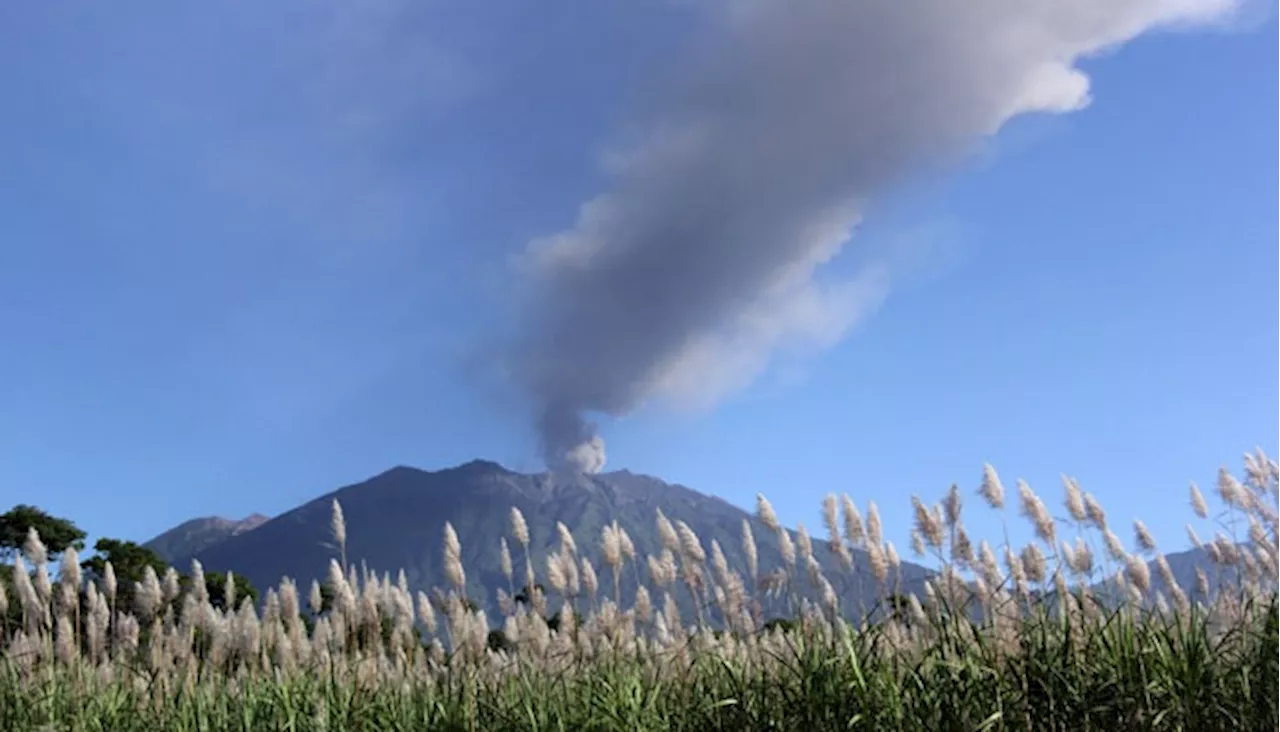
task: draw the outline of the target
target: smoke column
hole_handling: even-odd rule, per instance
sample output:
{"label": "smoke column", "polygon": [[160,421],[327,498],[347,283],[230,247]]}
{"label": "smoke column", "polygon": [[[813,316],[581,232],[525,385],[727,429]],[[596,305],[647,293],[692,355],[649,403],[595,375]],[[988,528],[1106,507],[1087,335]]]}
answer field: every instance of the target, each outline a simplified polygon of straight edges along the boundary
{"label": "smoke column", "polygon": [[653,397],[706,405],[752,380],[778,346],[791,340],[832,343],[887,292],[886,272],[873,267],[844,282],[818,283],[814,273],[846,243],[866,201],[918,167],[950,158],[1022,113],[1067,113],[1089,104],[1089,81],[1075,63],[1154,29],[1208,24],[1227,19],[1237,7],[1234,0],[740,0],[704,5],[712,30],[681,65],[685,71],[630,132],[635,143],[609,156],[610,188],[582,204],[573,228],[529,242],[520,262],[536,294],[528,330],[510,356],[518,381],[538,409],[537,427],[549,466],[595,473],[604,465],[604,444],[586,415],[623,416]]}

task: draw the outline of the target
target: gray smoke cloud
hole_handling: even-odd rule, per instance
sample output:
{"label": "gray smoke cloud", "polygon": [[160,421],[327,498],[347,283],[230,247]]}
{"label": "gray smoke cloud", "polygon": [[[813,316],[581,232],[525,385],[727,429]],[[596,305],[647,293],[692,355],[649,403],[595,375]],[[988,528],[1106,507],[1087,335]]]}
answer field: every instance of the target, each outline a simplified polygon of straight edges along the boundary
{"label": "gray smoke cloud", "polygon": [[1211,24],[1226,19],[1237,6],[1232,0],[739,0],[708,5],[714,31],[684,64],[685,73],[628,135],[634,144],[612,151],[606,163],[614,184],[582,205],[573,228],[530,242],[519,263],[538,292],[526,337],[513,350],[516,375],[539,411],[537,424],[548,465],[594,473],[605,463],[604,444],[587,415],[623,416],[653,398],[680,405],[709,405],[755,378],[777,348],[786,343],[832,344],[886,295],[889,271],[873,264],[842,282],[819,281],[815,274],[846,244],[866,202],[918,167],[949,160],[1017,115],[1076,111],[1089,103],[1089,80],[1075,64],[1154,29]]}

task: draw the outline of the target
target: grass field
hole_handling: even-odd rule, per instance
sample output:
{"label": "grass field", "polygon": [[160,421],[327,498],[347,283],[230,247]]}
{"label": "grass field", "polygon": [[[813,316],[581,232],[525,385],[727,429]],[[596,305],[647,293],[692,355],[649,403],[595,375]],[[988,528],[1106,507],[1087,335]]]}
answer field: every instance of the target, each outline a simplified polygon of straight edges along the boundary
{"label": "grass field", "polygon": [[[865,550],[882,595],[868,613],[840,607],[808,535],[784,532],[763,497],[757,513],[783,544],[784,567],[757,567],[750,526],[743,525],[745,567],[729,567],[718,545],[704,546],[687,526],[656,517],[665,548],[659,556],[638,557],[621,527],[607,527],[601,538],[605,567],[584,560],[566,529],[558,553],[536,570],[523,557],[528,531],[513,510],[510,543],[498,547],[509,586],[500,590],[501,626],[457,593],[466,583],[459,538],[449,527],[442,555],[451,586],[411,595],[405,581],[346,567],[346,532],[339,505],[334,507],[334,558],[327,583],[302,590],[286,578],[259,603],[212,603],[201,583],[147,573],[138,584],[122,588],[109,567],[100,576],[84,577],[73,550],[53,570],[36,535],[14,566],[12,593],[0,599],[0,730],[1119,730],[1277,730],[1280,639],[1277,627],[1277,464],[1260,453],[1246,456],[1242,480],[1223,469],[1210,502],[1193,487],[1190,499],[1211,563],[1193,588],[1179,587],[1143,524],[1132,526],[1134,550],[1127,549],[1095,499],[1067,480],[1061,519],[1024,483],[1009,495],[989,466],[978,493],[988,509],[1020,513],[1037,537],[1025,547],[977,540],[964,530],[962,496],[954,489],[935,506],[916,500],[913,549],[939,569],[922,598],[894,594],[897,554],[884,540],[873,505],[862,515],[849,499],[829,495],[823,506],[829,548],[841,557]],[[638,565],[649,579],[630,607],[619,606],[616,577]],[[758,600],[765,592],[791,595],[796,613],[785,621],[762,617]],[[696,617],[682,617],[676,593],[696,600]]]}

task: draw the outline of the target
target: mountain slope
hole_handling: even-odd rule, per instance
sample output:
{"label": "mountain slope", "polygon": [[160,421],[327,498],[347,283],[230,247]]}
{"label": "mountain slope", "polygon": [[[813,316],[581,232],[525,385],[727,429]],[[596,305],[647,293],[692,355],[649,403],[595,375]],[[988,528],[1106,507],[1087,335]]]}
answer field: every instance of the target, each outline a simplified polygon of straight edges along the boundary
{"label": "mountain slope", "polygon": [[[1197,592],[1197,569],[1203,570],[1206,576],[1211,595],[1224,587],[1234,587],[1245,577],[1233,567],[1225,567],[1215,563],[1204,548],[1193,548],[1183,551],[1171,553],[1165,556],[1176,582],[1192,600],[1205,600],[1204,596]],[[1162,577],[1154,560],[1149,563],[1152,592],[1163,592],[1168,594],[1169,590]],[[1242,549],[1251,546],[1245,543],[1239,545]]]}
{"label": "mountain slope", "polygon": [[[1238,589],[1241,583],[1247,581],[1248,573],[1242,573],[1238,567],[1220,565],[1214,562],[1205,548],[1198,547],[1163,555],[1176,583],[1190,601],[1207,602],[1221,591]],[[1149,588],[1144,597],[1144,604],[1154,605],[1157,596],[1163,595],[1167,602],[1172,602],[1172,592],[1159,569],[1157,559],[1146,559],[1149,578]],[[1128,591],[1123,589],[1117,591],[1113,580],[1109,576],[1091,584],[1095,597],[1108,601],[1125,601],[1128,597]],[[1208,596],[1200,589],[1197,570],[1203,571],[1206,581]],[[1124,567],[1112,564],[1110,572],[1124,571]],[[1254,549],[1248,543],[1241,543],[1240,549]]]}
{"label": "mountain slope", "polygon": [[145,542],[144,546],[153,550],[169,563],[197,554],[226,539],[252,530],[266,523],[270,518],[259,514],[253,514],[243,519],[237,520],[214,516],[189,520]]}
{"label": "mountain slope", "polygon": [[[441,564],[443,525],[451,521],[460,538],[470,597],[493,608],[496,589],[509,587],[500,569],[500,539],[506,536],[515,561],[518,591],[525,555],[510,533],[509,512],[514,505],[523,512],[531,533],[530,557],[540,582],[545,582],[546,556],[558,546],[556,523],[561,521],[571,530],[581,553],[593,559],[603,588],[611,588],[613,580],[600,558],[600,530],[615,518],[631,535],[639,559],[662,552],[654,518],[659,508],[673,521],[683,520],[696,532],[709,554],[712,539],[719,542],[731,566],[746,576],[741,537],[742,519],[751,519],[763,573],[782,564],[775,536],[750,515],[723,500],[653,478],[624,471],[588,476],[560,477],[514,473],[492,462],[475,461],[435,473],[400,466],[359,484],[347,486],[280,515],[253,530],[191,552],[208,570],[237,572],[261,587],[276,584],[282,576],[292,577],[304,587],[313,579],[323,579],[329,560],[337,555],[330,540],[331,501],[340,500],[346,518],[349,560],[379,572],[403,570],[413,590],[445,585]],[[814,541],[816,555],[848,610],[869,606],[876,594],[864,554],[857,555],[854,575],[840,571],[824,541]],[[917,591],[927,570],[906,562],[902,564],[902,590]],[[624,599],[634,593],[636,568],[623,570]],[[802,566],[798,580],[807,587]]]}

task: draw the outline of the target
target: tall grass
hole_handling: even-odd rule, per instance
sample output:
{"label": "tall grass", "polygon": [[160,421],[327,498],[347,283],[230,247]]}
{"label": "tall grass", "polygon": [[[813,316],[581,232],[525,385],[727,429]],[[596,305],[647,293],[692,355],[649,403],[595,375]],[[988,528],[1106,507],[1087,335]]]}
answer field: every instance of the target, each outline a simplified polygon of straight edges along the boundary
{"label": "tall grass", "polygon": [[[758,568],[750,524],[743,527],[745,567],[730,567],[718,543],[705,547],[688,525],[656,516],[663,549],[657,556],[638,556],[623,526],[603,530],[600,569],[581,554],[568,527],[560,527],[561,545],[542,568],[529,564],[524,518],[512,511],[512,546],[498,546],[509,585],[497,590],[501,627],[465,599],[460,537],[448,526],[442,556],[449,587],[411,594],[405,581],[347,566],[342,508],[334,505],[335,556],[328,570],[329,597],[315,584],[305,594],[287,577],[258,607],[247,600],[222,610],[209,603],[197,562],[188,591],[171,575],[146,574],[124,608],[111,570],[85,580],[69,551],[53,578],[38,536],[31,535],[14,571],[14,597],[0,597],[0,616],[15,602],[20,620],[0,634],[0,730],[1129,730],[1276,730],[1279,639],[1277,627],[1277,464],[1260,453],[1246,456],[1243,482],[1224,469],[1217,480],[1217,515],[1193,486],[1190,507],[1214,532],[1205,549],[1213,563],[1193,587],[1179,587],[1144,524],[1133,526],[1135,550],[1126,549],[1097,500],[1066,478],[1062,519],[1025,483],[1017,484],[1017,506],[1037,536],[1025,547],[976,540],[964,529],[962,493],[954,488],[935,506],[916,498],[913,549],[939,567],[922,597],[896,595],[897,550],[883,539],[874,503],[862,514],[848,496],[823,501],[826,543],[850,572],[854,551],[866,552],[881,594],[870,608],[844,608],[814,556],[814,538],[782,528],[763,496],[757,513],[782,544],[783,567]],[[995,511],[1009,511],[1001,479],[989,465],[977,494]],[[762,616],[760,597],[770,593],[791,597],[794,616],[781,623]],[[619,578],[629,571],[648,578],[630,607],[620,607]],[[682,617],[678,596],[691,599],[695,617]]]}

